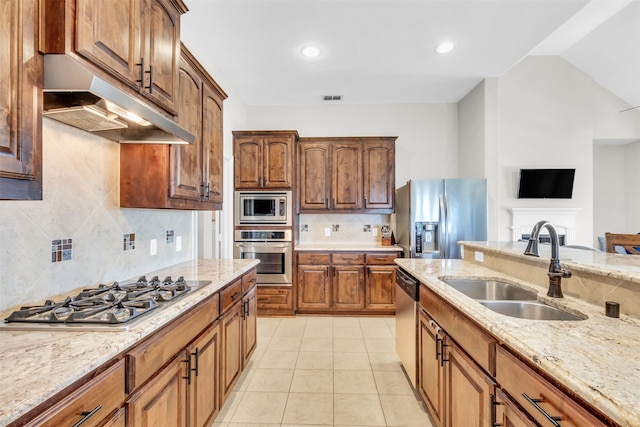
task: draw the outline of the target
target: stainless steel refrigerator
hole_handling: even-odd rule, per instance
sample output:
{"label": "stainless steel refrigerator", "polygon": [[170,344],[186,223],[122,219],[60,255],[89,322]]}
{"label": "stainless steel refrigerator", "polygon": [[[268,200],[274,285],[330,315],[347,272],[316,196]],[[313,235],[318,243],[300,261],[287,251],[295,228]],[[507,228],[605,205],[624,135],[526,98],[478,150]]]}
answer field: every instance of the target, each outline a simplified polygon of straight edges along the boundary
{"label": "stainless steel refrigerator", "polygon": [[411,180],[396,190],[396,241],[403,249],[405,257],[418,258],[438,258],[457,259],[461,258],[461,251],[457,242],[461,240],[474,241],[487,241],[487,184],[485,179],[436,179],[434,180]]}

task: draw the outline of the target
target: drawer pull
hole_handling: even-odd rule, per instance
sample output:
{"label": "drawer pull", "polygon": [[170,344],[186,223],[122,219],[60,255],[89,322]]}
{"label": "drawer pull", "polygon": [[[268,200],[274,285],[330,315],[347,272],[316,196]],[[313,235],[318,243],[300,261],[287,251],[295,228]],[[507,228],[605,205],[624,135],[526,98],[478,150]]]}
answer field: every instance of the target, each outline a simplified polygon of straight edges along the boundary
{"label": "drawer pull", "polygon": [[79,414],[83,416],[81,420],[76,423],[73,427],[78,427],[85,423],[88,420],[95,414],[100,410],[102,409],[102,405],[98,405],[98,406],[93,409],[93,410],[88,412],[84,411]]}
{"label": "drawer pull", "polygon": [[191,368],[191,371],[194,371],[196,378],[199,374],[199,348],[196,347],[195,352],[191,353],[191,356],[195,356],[195,368]]}
{"label": "drawer pull", "polygon": [[562,418],[558,416],[552,416],[547,413],[538,403],[542,402],[544,399],[533,399],[529,397],[526,393],[522,393],[522,396],[530,403],[544,416],[549,420],[554,427],[561,427],[558,421],[561,421]]}
{"label": "drawer pull", "polygon": [[445,351],[445,347],[448,347],[447,343],[446,345],[444,339],[441,339],[440,342],[440,366],[443,367],[445,362],[447,362],[450,360],[444,358]]}
{"label": "drawer pull", "polygon": [[257,298],[257,301],[260,302],[264,302],[269,301],[269,298],[265,297],[261,298]]}
{"label": "drawer pull", "polygon": [[189,355],[186,360],[183,360],[182,362],[187,364],[187,376],[183,376],[182,379],[186,379],[187,380],[187,384],[190,385],[191,383],[191,375],[192,367],[191,360],[191,356]]}
{"label": "drawer pull", "polygon": [[240,295],[240,291],[237,291],[230,296],[230,297],[232,300],[236,298]]}

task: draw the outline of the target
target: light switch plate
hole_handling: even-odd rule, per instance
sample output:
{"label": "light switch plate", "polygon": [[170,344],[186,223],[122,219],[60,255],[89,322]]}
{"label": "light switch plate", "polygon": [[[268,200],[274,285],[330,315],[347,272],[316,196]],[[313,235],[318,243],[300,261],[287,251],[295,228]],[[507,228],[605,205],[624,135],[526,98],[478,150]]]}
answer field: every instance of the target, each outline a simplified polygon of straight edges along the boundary
{"label": "light switch plate", "polygon": [[154,256],[157,255],[157,239],[151,239],[150,242],[150,256]]}
{"label": "light switch plate", "polygon": [[476,261],[481,262],[483,262],[483,252],[475,251],[474,256]]}
{"label": "light switch plate", "polygon": [[182,241],[181,236],[177,236],[176,239],[176,250],[177,252],[182,250]]}
{"label": "light switch plate", "polygon": [[374,237],[378,235],[378,228],[374,226],[373,228],[372,226],[372,236],[374,236]]}
{"label": "light switch plate", "polygon": [[324,231],[325,237],[329,237],[331,234],[331,228],[329,227],[325,227]]}

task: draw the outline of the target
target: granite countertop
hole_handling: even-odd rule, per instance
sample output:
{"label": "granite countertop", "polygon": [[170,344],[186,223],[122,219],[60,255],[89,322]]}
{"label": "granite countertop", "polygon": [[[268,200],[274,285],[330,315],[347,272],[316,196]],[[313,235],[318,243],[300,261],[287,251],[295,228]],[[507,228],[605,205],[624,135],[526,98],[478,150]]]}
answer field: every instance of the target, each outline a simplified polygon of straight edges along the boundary
{"label": "granite countertop", "polygon": [[[615,254],[597,251],[591,251],[560,246],[559,257],[562,265],[570,270],[579,270],[589,273],[608,276],[613,278],[640,283],[640,256],[633,256],[622,254]],[[539,244],[541,258],[534,258],[523,254],[528,242],[485,242],[463,241],[458,243],[469,249],[478,249],[488,252],[505,253],[534,263],[536,259],[547,268],[551,254],[551,246],[547,244]]]}
{"label": "granite countertop", "polygon": [[0,371],[2,375],[0,382],[0,426],[6,425],[32,409],[82,377],[156,331],[196,304],[214,293],[258,264],[256,260],[194,260],[156,271],[148,274],[163,276],[183,276],[187,280],[211,280],[211,285],[195,288],[167,307],[150,313],[125,331],[74,332],[62,330],[50,331],[0,331]]}
{"label": "granite countertop", "polygon": [[[547,297],[545,288],[517,279],[469,262],[456,260],[398,259],[396,263],[450,303],[458,308],[489,331],[501,342],[520,352],[522,356],[622,426],[640,426],[640,339],[640,319],[624,315],[618,319],[606,317],[602,308],[568,296],[560,300]],[[495,313],[441,281],[440,277],[484,277],[499,278],[538,291],[538,299],[572,312],[577,312],[589,316],[585,321],[535,321],[510,317]]]}
{"label": "granite countertop", "polygon": [[295,251],[368,251],[366,252],[375,251],[395,251],[402,252],[403,249],[399,245],[384,246],[379,243],[368,243],[346,242],[329,242],[297,243],[294,246]]}

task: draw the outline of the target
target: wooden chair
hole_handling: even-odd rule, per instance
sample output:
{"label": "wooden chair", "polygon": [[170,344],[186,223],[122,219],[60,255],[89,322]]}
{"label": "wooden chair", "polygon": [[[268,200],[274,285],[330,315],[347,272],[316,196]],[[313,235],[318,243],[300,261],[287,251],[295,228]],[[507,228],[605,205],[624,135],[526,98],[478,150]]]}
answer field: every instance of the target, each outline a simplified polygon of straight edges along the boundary
{"label": "wooden chair", "polygon": [[623,248],[628,252],[634,255],[640,255],[640,234],[616,234],[605,232],[606,248],[606,252],[611,253],[616,253],[615,247],[619,246]]}

